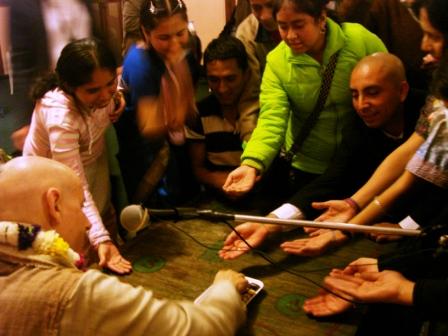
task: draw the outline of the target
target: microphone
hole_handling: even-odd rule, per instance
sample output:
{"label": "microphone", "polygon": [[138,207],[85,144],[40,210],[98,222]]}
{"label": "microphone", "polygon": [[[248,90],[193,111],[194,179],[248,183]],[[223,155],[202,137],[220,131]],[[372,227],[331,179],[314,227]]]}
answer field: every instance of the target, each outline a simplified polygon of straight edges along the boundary
{"label": "microphone", "polygon": [[184,207],[165,209],[150,209],[146,208],[141,205],[129,205],[122,210],[120,216],[120,221],[122,225],[128,232],[135,233],[145,228],[150,225],[150,217],[156,217],[174,219],[188,219],[201,217],[201,212],[209,212],[206,210],[199,210],[194,208]]}
{"label": "microphone", "polygon": [[337,229],[354,232],[375,233],[392,234],[404,236],[418,236],[422,235],[422,231],[409,229],[382,227],[344,223],[328,222],[319,222],[307,220],[285,219],[237,214],[226,213],[217,211],[182,207],[178,208],[164,209],[147,209],[140,205],[129,205],[123,209],[120,215],[120,220],[123,227],[129,232],[134,233],[150,225],[150,216],[174,219],[185,219],[200,218],[212,221],[222,220],[220,221],[230,220],[240,222],[253,222],[284,225],[298,227],[311,227],[318,228]]}
{"label": "microphone", "polygon": [[139,205],[129,205],[122,210],[120,214],[120,222],[123,227],[129,232],[134,233],[148,226],[149,226],[149,217],[148,210]]}

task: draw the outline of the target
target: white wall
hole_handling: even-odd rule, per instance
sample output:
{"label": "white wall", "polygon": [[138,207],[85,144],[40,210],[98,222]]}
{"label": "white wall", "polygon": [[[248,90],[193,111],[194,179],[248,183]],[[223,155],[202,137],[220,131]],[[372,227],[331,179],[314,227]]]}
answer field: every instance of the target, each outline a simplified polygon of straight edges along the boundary
{"label": "white wall", "polygon": [[203,50],[211,40],[217,37],[222,30],[226,22],[225,13],[225,0],[184,0],[186,4],[188,12],[189,20],[194,22],[197,33],[201,40]]}

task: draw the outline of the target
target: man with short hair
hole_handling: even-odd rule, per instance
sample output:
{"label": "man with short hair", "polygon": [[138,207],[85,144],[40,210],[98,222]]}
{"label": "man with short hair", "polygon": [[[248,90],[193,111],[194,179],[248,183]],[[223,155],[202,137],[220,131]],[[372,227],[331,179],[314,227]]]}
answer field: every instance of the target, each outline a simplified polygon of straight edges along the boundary
{"label": "man with short hair", "polygon": [[80,271],[76,267],[82,267],[82,253],[88,244],[86,232],[89,228],[89,223],[82,211],[83,193],[81,182],[74,172],[59,162],[41,157],[18,157],[0,166],[0,286],[0,305],[2,309],[0,316],[0,331],[6,335],[83,335],[87,334],[110,335],[233,335],[238,326],[243,322],[245,309],[238,291],[246,288],[247,282],[242,274],[228,270],[219,272],[205,299],[196,305],[191,302],[154,299],[153,293],[140,287],[135,288],[97,270]]}
{"label": "man with short hair", "polygon": [[240,100],[239,105],[241,110],[258,108],[261,80],[266,63],[267,54],[277,46],[281,39],[275,19],[272,10],[273,0],[249,0],[253,12],[239,24],[235,33],[235,37],[242,41],[246,49],[250,73],[246,87]]}
{"label": "man with short hair", "polygon": [[[332,199],[342,199],[350,195],[364,183],[386,156],[405,141],[412,133],[425,97],[417,94],[408,95],[409,86],[406,80],[403,64],[395,55],[379,52],[361,59],[352,72],[350,84],[353,100],[353,105],[358,115],[358,127],[350,127],[345,129],[346,138],[342,140],[341,145],[332,162],[324,174],[297,192],[289,201],[270,213],[268,217],[290,219],[316,218],[320,206],[311,202]],[[339,243],[345,238],[336,236],[340,231],[321,230],[311,233],[312,237],[283,243],[281,247],[285,252],[300,255],[317,255],[337,241]],[[282,231],[282,225],[262,225],[258,223],[244,223],[237,227],[238,232],[254,247],[258,246],[270,233]],[[248,250],[235,234],[231,232],[220,255],[225,259],[234,259]]]}
{"label": "man with short hair", "polygon": [[258,108],[254,107],[249,110],[241,111],[239,104],[242,94],[246,87],[247,82],[250,75],[247,56],[244,46],[237,38],[230,36],[223,36],[212,41],[204,52],[204,65],[208,84],[212,94],[198,103],[199,116],[194,125],[189,128],[187,135],[189,142],[189,150],[193,171],[199,182],[220,192],[229,172],[239,165],[243,142],[248,140],[255,126],[255,119],[258,113]]}
{"label": "man with short hair", "polygon": [[272,7],[273,0],[249,0],[252,9],[252,13],[246,19],[241,22],[236,31],[235,36],[243,42],[246,48],[248,55],[250,68],[255,72],[258,83],[260,83],[266,62],[266,56],[281,40],[276,21],[273,16]]}

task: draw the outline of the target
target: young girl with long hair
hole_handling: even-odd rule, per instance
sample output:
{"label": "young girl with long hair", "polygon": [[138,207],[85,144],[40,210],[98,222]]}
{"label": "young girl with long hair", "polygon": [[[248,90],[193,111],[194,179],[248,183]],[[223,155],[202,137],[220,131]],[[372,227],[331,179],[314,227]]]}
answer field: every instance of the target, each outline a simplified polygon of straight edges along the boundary
{"label": "young girl with long hair", "polygon": [[98,251],[100,265],[119,273],[128,273],[131,269],[131,264],[121,256],[104,226],[101,216],[108,219],[116,226],[113,208],[110,199],[110,184],[104,133],[109,124],[117,120],[124,106],[124,102],[117,96],[117,87],[116,62],[112,53],[103,43],[98,40],[88,38],[71,42],[64,47],[58,60],[55,71],[40,79],[33,88],[32,97],[36,102],[29,133],[25,142],[23,155],[34,155],[46,157],[62,162],[73,169],[82,180],[84,191],[84,213],[91,223],[89,234],[90,242]]}

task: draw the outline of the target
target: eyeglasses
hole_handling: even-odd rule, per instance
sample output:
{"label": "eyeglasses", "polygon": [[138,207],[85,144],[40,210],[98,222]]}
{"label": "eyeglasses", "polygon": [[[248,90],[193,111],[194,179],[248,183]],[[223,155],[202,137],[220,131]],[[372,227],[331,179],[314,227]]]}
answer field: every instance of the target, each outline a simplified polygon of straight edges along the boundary
{"label": "eyeglasses", "polygon": [[[149,12],[153,15],[157,15],[162,12],[164,12],[168,9],[166,8],[156,8],[152,0],[150,2]],[[173,8],[172,8],[171,12],[174,12],[178,10],[179,9],[183,9],[184,7],[184,6],[181,0],[177,0],[177,5]]]}

